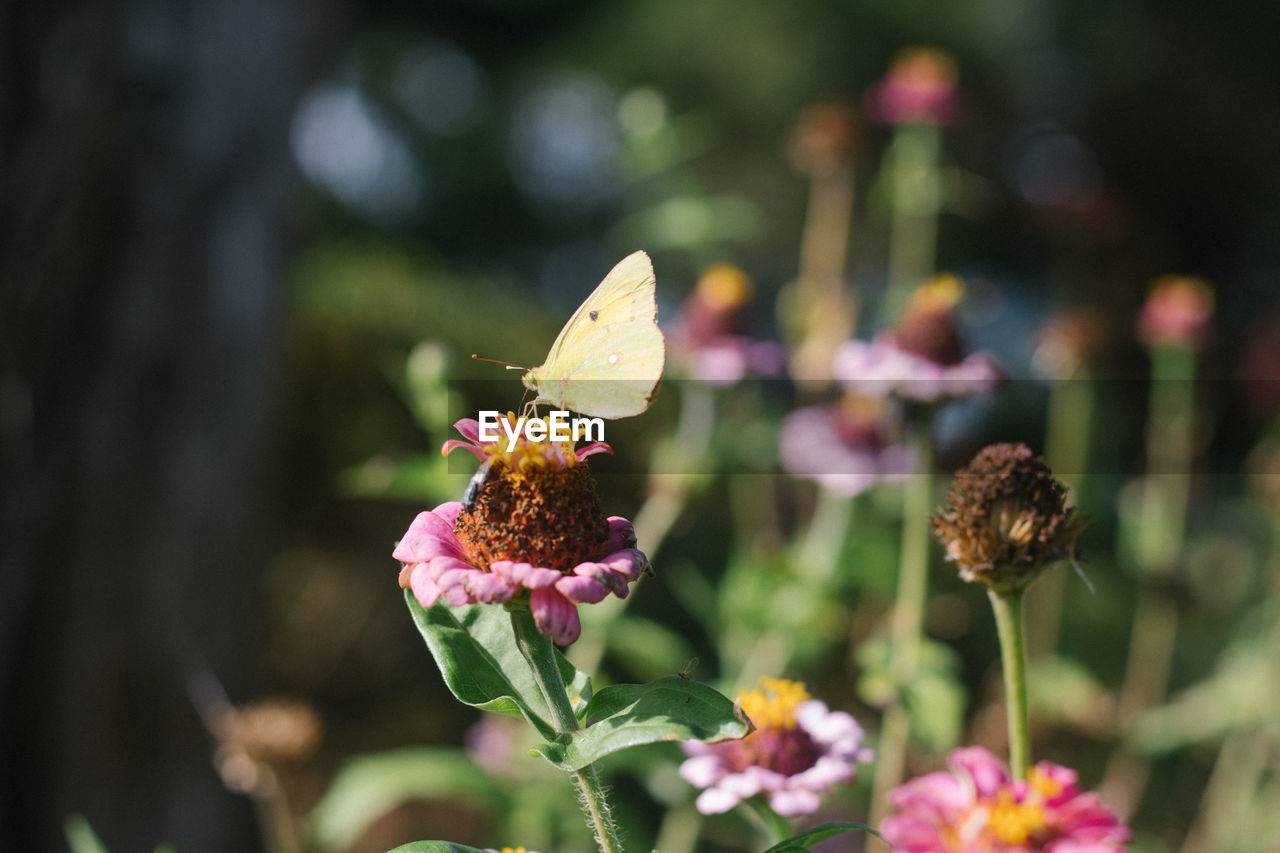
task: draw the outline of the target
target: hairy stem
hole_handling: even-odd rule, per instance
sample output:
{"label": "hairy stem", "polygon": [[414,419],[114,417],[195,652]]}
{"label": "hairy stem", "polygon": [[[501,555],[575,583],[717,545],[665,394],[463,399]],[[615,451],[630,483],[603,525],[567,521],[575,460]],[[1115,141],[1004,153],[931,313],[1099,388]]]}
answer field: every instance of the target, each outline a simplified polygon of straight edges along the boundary
{"label": "hairy stem", "polygon": [[[554,728],[559,734],[570,734],[580,728],[559,669],[554,644],[538,631],[531,612],[523,608],[511,609],[511,619],[517,646],[529,666],[548,708]],[[603,786],[593,765],[588,765],[574,772],[574,780],[579,789],[582,807],[601,853],[621,853],[622,849]]]}

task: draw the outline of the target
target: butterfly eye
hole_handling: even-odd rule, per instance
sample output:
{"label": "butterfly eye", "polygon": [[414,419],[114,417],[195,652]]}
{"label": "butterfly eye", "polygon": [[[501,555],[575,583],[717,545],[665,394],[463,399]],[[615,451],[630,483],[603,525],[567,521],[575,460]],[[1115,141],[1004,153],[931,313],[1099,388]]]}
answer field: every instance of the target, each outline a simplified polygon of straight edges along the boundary
{"label": "butterfly eye", "polygon": [[598,310],[589,310],[589,317],[591,321],[598,321]]}

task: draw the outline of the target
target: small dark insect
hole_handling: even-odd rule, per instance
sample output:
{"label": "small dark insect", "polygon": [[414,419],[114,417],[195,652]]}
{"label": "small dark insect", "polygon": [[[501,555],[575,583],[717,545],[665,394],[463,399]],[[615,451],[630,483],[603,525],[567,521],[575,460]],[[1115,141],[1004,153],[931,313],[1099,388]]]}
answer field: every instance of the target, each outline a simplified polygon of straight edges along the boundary
{"label": "small dark insect", "polygon": [[598,310],[589,310],[589,316],[590,320],[594,321],[598,320]]}
{"label": "small dark insect", "polygon": [[462,501],[464,510],[469,511],[474,508],[490,472],[493,460],[490,458],[485,460],[475,472],[465,488]]}
{"label": "small dark insect", "polygon": [[697,666],[699,662],[699,658],[695,656],[695,657],[688,659],[684,664],[681,670],[677,675],[682,679],[686,680],[690,680],[691,674]]}

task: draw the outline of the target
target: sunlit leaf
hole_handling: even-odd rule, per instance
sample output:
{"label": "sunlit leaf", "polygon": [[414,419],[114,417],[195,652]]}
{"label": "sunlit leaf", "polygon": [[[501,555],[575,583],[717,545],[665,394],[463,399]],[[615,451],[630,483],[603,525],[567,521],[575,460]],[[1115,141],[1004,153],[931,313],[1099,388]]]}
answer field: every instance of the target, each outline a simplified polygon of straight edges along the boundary
{"label": "sunlit leaf", "polygon": [[689,740],[715,742],[743,737],[748,733],[748,725],[736,715],[733,702],[706,684],[673,676],[642,685],[614,685],[604,688],[593,697],[586,709],[586,727],[553,743],[544,744],[535,750],[554,764],[568,770],[579,769],[617,751],[643,744]]}
{"label": "sunlit leaf", "polygon": [[394,848],[388,853],[485,853],[484,850],[456,843],[441,841],[418,841]]}
{"label": "sunlit leaf", "polygon": [[[421,607],[410,591],[405,590],[406,601],[416,624],[435,660],[448,687],[460,701],[481,709],[512,715],[523,715],[547,741],[557,737],[546,703],[527,663],[516,646],[509,614],[499,605],[450,606],[441,601],[428,610]],[[590,679],[557,652],[557,660],[575,711],[580,714],[591,697]]]}

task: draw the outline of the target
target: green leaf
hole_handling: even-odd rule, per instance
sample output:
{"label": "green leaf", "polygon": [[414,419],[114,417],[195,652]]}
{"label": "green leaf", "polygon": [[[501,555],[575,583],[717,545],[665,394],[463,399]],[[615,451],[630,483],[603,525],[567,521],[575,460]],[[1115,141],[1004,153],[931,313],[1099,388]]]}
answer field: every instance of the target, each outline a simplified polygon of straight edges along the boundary
{"label": "green leaf", "polygon": [[[549,710],[527,662],[517,648],[508,612],[502,606],[481,604],[455,607],[439,602],[428,610],[421,607],[410,590],[404,593],[411,613],[449,689],[463,703],[485,710],[512,715],[523,715],[547,741],[557,738]],[[581,716],[591,699],[591,680],[557,652],[561,674],[576,712]]]}
{"label": "green leaf", "polygon": [[501,793],[462,750],[454,748],[409,747],[356,757],[344,765],[310,815],[315,840],[328,850],[349,848],[365,831],[370,824],[404,802],[417,799],[464,799],[471,803],[482,800],[497,808],[501,800]]}
{"label": "green leaf", "polygon": [[807,851],[811,845],[816,844],[841,834],[854,831],[865,831],[879,838],[879,833],[871,827],[862,824],[849,822],[828,822],[804,831],[782,841],[765,851],[765,853],[792,853],[792,851]]}
{"label": "green leaf", "polygon": [[533,750],[564,770],[577,770],[617,751],[643,744],[689,740],[715,742],[743,737],[749,732],[747,724],[736,714],[733,702],[707,684],[671,676],[643,685],[613,685],[602,689],[592,698],[586,709],[585,728]]}
{"label": "green leaf", "polygon": [[456,843],[441,841],[418,841],[396,847],[388,853],[485,853],[484,850]]}

